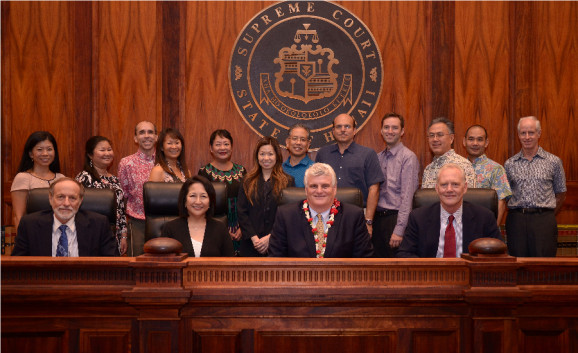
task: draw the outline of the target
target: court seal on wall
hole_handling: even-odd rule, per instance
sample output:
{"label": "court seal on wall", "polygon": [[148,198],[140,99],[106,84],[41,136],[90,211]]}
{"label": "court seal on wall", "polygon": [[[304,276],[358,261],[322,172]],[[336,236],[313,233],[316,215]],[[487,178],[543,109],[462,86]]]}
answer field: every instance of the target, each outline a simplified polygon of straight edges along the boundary
{"label": "court seal on wall", "polygon": [[310,127],[313,137],[311,150],[333,143],[332,122],[334,117],[341,113],[347,113],[355,118],[359,130],[369,120],[377,105],[382,89],[382,60],[378,46],[372,34],[362,21],[343,7],[327,1],[288,1],[275,4],[265,9],[252,18],[241,31],[233,47],[229,67],[230,92],[238,110],[246,122],[259,136],[275,136],[283,145],[290,127],[296,123],[302,123]]}

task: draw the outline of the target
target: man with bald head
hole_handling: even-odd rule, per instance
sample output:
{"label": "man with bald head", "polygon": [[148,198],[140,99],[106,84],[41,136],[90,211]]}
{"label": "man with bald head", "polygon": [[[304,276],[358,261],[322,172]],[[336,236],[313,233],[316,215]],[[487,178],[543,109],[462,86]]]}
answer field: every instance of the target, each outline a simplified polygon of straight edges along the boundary
{"label": "man with bald head", "polygon": [[155,154],[155,148],[158,137],[156,127],[152,122],[146,121],[141,121],[136,125],[135,130],[134,142],[138,145],[138,149],[136,153],[121,159],[118,169],[118,177],[126,199],[126,211],[130,234],[129,243],[129,256],[137,256],[143,254],[144,242],[145,220],[143,196],[143,185],[148,180],[151,171],[154,166]]}
{"label": "man with bald head", "polygon": [[558,157],[545,151],[539,144],[541,133],[541,126],[539,120],[533,116],[520,118],[517,129],[519,139],[522,146],[521,151],[506,161],[504,166],[511,186],[513,195],[508,202],[508,214],[506,220],[506,233],[508,248],[511,255],[521,257],[551,257],[556,256],[558,231],[555,215],[560,210],[566,195],[566,186],[565,175],[562,162]]}
{"label": "man with bald head", "polygon": [[333,168],[337,176],[337,187],[356,187],[360,189],[363,195],[364,199],[366,225],[370,234],[372,233],[374,216],[378,201],[380,184],[385,180],[378,159],[376,152],[372,149],[358,144],[354,142],[355,135],[357,131],[356,127],[357,123],[353,117],[347,114],[340,114],[333,120],[333,135],[337,144],[322,147],[318,152],[316,158],[316,162],[327,163]]}
{"label": "man with bald head", "polygon": [[467,253],[469,244],[477,238],[486,237],[501,239],[501,235],[497,225],[495,216],[489,209],[464,201],[463,197],[468,187],[463,169],[457,164],[449,163],[441,167],[438,174],[435,189],[441,201],[428,206],[424,206],[413,210],[410,214],[409,219],[402,242],[397,253],[397,257],[444,258],[451,258],[460,257],[462,253]]}

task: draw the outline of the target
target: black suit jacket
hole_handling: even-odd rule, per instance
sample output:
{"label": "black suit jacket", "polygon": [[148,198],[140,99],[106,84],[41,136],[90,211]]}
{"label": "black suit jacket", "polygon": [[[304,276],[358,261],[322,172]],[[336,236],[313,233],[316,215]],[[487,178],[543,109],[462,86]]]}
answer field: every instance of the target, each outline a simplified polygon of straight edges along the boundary
{"label": "black suit jacket", "polygon": [[[204,237],[202,245],[200,257],[223,257],[234,256],[233,244],[227,228],[224,223],[211,218],[207,220]],[[192,243],[188,227],[187,217],[180,217],[164,224],[162,230],[162,236],[172,238],[178,240],[183,246],[183,252],[188,253],[190,257],[195,257],[194,249]]]}
{"label": "black suit jacket", "polygon": [[[284,205],[278,209],[269,244],[269,256],[278,257],[316,257],[315,242],[311,227],[302,208],[303,202]],[[352,204],[341,203],[335,216],[334,223],[328,231],[327,244],[324,256],[328,258],[352,258],[371,257],[373,253],[373,248],[365,222],[364,214],[362,209]]]}
{"label": "black suit jacket", "polygon": [[[79,257],[96,256],[119,256],[117,241],[113,235],[107,217],[94,212],[79,210],[75,216],[75,225],[76,227]],[[24,215],[21,220],[17,232],[16,243],[12,253],[13,256],[52,256],[52,230],[54,218],[52,209]]]}
{"label": "black suit jacket", "polygon": [[[244,190],[244,185],[240,187],[237,203],[237,209],[239,225],[242,233],[242,237],[240,245],[240,250],[241,256],[250,256],[254,257],[263,256],[254,247],[251,238],[256,235],[261,238],[271,233],[277,210],[279,200],[274,196],[272,183],[266,184],[261,173],[257,182],[257,196],[253,204],[251,204]],[[295,186],[294,178],[287,174],[289,181],[287,187]]]}
{"label": "black suit jacket", "polygon": [[[402,242],[397,252],[397,257],[408,257],[435,258],[436,256],[439,243],[440,231],[440,201],[431,205],[418,208],[413,210],[410,214],[408,222]],[[463,206],[462,220],[463,228],[463,244],[462,249],[463,253],[468,253],[468,246],[473,240],[483,237],[490,237],[502,240],[501,234],[498,228],[494,214],[486,208],[464,201]]]}

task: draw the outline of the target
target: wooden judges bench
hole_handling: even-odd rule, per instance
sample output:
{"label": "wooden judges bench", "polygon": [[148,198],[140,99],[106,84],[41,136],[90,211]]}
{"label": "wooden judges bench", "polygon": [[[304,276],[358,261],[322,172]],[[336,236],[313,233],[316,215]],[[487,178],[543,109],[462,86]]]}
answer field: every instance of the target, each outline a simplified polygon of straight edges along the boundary
{"label": "wooden judges bench", "polygon": [[122,353],[205,352],[314,353],[361,352],[458,352],[487,353],[510,352],[578,352],[578,258],[541,258],[383,259],[323,259],[215,258],[180,259],[146,254],[138,258],[69,258],[63,259],[24,257],[2,259],[2,352],[65,352]]}

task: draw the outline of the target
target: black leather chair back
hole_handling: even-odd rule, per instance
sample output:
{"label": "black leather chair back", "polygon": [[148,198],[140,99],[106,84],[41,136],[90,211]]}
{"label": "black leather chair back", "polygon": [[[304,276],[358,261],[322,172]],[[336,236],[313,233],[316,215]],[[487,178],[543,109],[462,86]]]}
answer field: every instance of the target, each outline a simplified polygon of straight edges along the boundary
{"label": "black leather chair back", "polygon": [[[359,189],[354,187],[338,187],[336,197],[338,201],[356,205],[363,208],[363,195]],[[286,204],[294,202],[298,202],[305,199],[306,197],[305,189],[297,187],[288,187],[282,190],[280,205]]]}
{"label": "black leather chair back", "polygon": [[[162,227],[165,223],[175,219],[179,216],[178,203],[178,196],[183,183],[147,182],[143,185],[143,196],[145,215],[146,219],[145,226],[145,241],[161,236]],[[227,224],[228,203],[226,190],[227,186],[225,183],[216,182],[212,182],[216,193],[215,218]]]}
{"label": "black leather chair back", "polygon": [[[474,188],[468,188],[468,189],[464,196],[464,200],[477,205],[485,207],[494,213],[497,220],[498,212],[498,199],[496,191],[492,189]],[[419,208],[417,207],[427,206],[439,201],[439,197],[434,188],[427,188],[425,189],[418,189],[415,193],[413,199],[413,208]]]}
{"label": "black leather chair back", "polygon": [[[90,211],[98,213],[107,217],[111,225],[116,225],[116,196],[113,190],[109,189],[105,189],[85,188],[85,193],[80,208],[80,210]],[[49,201],[49,188],[37,188],[29,191],[26,207],[26,212],[31,213],[44,210],[51,209]]]}

